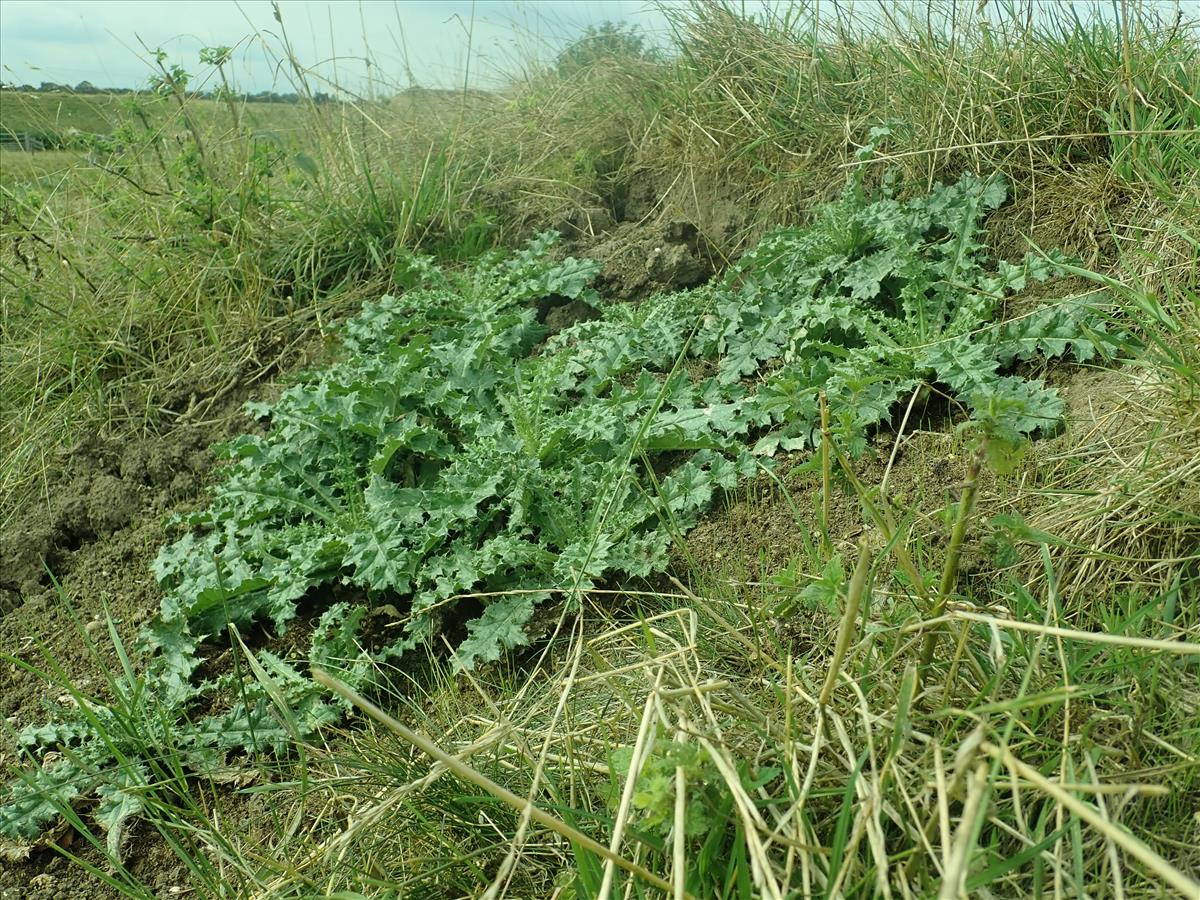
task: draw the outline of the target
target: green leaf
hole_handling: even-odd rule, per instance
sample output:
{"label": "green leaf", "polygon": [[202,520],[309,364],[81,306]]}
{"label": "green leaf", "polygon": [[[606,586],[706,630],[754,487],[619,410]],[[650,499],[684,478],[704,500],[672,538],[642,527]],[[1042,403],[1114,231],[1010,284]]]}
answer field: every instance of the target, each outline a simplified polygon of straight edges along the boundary
{"label": "green leaf", "polygon": [[57,819],[63,809],[89,785],[89,778],[71,761],[62,761],[51,768],[22,773],[0,795],[0,835],[16,838],[32,838],[37,836],[46,824]]}
{"label": "green leaf", "polygon": [[502,653],[527,644],[528,640],[524,628],[532,615],[536,604],[548,598],[550,594],[524,592],[503,597],[490,603],[482,615],[467,624],[468,636],[459,646],[455,658],[456,666],[463,669],[472,669],[479,661],[488,662],[497,660]]}
{"label": "green leaf", "polygon": [[97,791],[100,802],[94,813],[96,821],[106,833],[106,847],[110,858],[122,860],[126,826],[130,820],[140,815],[146,808],[144,797],[149,776],[145,766],[132,765],[119,769],[115,778],[100,786]]}
{"label": "green leaf", "polygon": [[[263,429],[224,444],[225,467],[206,507],[177,520],[188,531],[160,551],[151,568],[164,593],[159,617],[138,639],[150,660],[121,698],[120,710],[89,710],[105,729],[68,712],[21,733],[23,751],[44,762],[51,750],[68,748],[80,768],[33,768],[0,794],[0,832],[30,836],[80,794],[97,796],[113,847],[152,789],[137,767],[148,742],[173,741],[196,771],[214,770],[232,753],[281,753],[346,713],[291,662],[256,650],[253,682],[195,682],[205,642],[225,640],[230,626],[267,622],[282,634],[304,598],[328,605],[313,631],[308,663],[330,669],[363,691],[373,688],[388,662],[466,630],[454,659],[467,668],[527,643],[534,608],[551,591],[650,577],[667,570],[671,541],[777,452],[808,450],[820,442],[819,396],[826,395],[834,442],[851,456],[867,452],[870,430],[889,422],[918,385],[930,385],[972,416],[964,426],[986,438],[992,465],[1012,464],[1033,435],[1058,428],[1064,402],[1041,382],[1015,375],[1012,366],[1053,358],[1108,359],[1132,345],[1101,307],[1072,298],[1022,306],[1023,316],[996,321],[1010,296],[1079,268],[1056,253],[1030,255],[1019,264],[988,260],[981,236],[984,216],[1007,199],[1003,178],[970,176],[902,201],[885,189],[873,198],[852,178],[839,198],[814,211],[810,227],[774,230],[712,285],[632,303],[604,303],[593,288],[598,262],[550,258],[558,236],[543,232],[510,256],[488,252],[468,266],[444,270],[427,258],[399,250],[393,271],[398,293],[371,301],[339,329],[344,351],[336,365],[304,374],[274,402],[249,405]],[[664,812],[674,765],[701,766],[675,747],[646,768],[636,804],[647,819]],[[719,821],[700,851],[714,859],[723,851],[728,798],[709,797],[702,786],[689,798],[687,832]],[[544,341],[538,308],[566,298],[595,305],[599,315]],[[381,649],[360,644],[370,607],[392,608],[405,623],[401,636]],[[845,575],[836,556],[797,602],[832,605]],[[848,807],[834,826],[834,865],[845,848]]]}
{"label": "green leaf", "polygon": [[1061,423],[1064,403],[1053,389],[1045,388],[1041,380],[1027,380],[1017,377],[1004,377],[983,383],[970,394],[970,405],[973,411],[973,420],[984,428],[987,433],[1014,446],[1018,445],[1025,436],[1039,429],[1051,431]]}

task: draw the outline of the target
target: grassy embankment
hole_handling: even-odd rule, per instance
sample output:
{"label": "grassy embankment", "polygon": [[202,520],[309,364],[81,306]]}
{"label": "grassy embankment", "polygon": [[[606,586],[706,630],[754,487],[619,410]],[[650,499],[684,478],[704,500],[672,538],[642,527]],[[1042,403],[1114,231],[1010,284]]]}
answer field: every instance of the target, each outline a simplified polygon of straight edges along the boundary
{"label": "grassy embankment", "polygon": [[[697,896],[950,896],[985,889],[995,896],[1184,894],[1199,875],[1200,693],[1197,689],[1200,388],[1196,218],[1200,215],[1200,71],[1196,33],[1123,6],[1120,22],[1030,21],[1017,14],[936,33],[915,20],[881,36],[795,11],[756,24],[700,5],[676,13],[677,45],[670,59],[609,59],[533,77],[492,102],[414,110],[306,107],[293,145],[257,142],[236,109],[223,124],[189,125],[186,104],[169,115],[183,144],[165,149],[154,126],[143,131],[119,174],[93,168],[5,190],[5,397],[5,514],[39,491],[46,458],[85,428],[163,428],[185,413],[169,399],[200,370],[241,371],[259,336],[279,328],[296,337],[388,286],[397,248],[421,247],[453,258],[560,218],[574,208],[619,204],[632,185],[655,188],[654,217],[691,219],[729,259],[771,224],[799,223],[862,165],[869,185],[889,171],[909,196],[966,171],[1005,173],[1015,198],[989,220],[994,253],[1019,256],[1028,241],[1078,254],[1090,270],[1071,290],[1106,289],[1141,346],[1138,357],[1100,380],[1105,397],[1075,402],[1065,435],[1037,446],[1008,475],[979,474],[964,441],[948,433],[929,442],[941,460],[917,461],[903,499],[880,488],[886,466],[855,465],[841,477],[750,487],[732,502],[747,528],[717,556],[685,547],[677,592],[642,595],[633,627],[594,602],[554,644],[545,668],[497,668],[476,676],[433,675],[389,703],[458,759],[610,846],[613,853]],[[225,831],[201,806],[153,805],[160,829],[193,837],[180,845],[202,891],[295,896],[316,890],[473,893],[489,883],[512,896],[608,894],[604,863],[446,774],[386,729],[368,727],[307,756],[287,812],[245,837]],[[865,513],[829,547],[797,537],[791,567],[762,572],[753,523],[792,503],[796,535],[813,532],[829,501]],[[780,595],[824,572],[834,551],[849,574],[834,608],[803,608],[783,626],[773,617]],[[960,503],[921,489],[948,457],[968,484]],[[937,616],[894,600],[931,590]],[[640,785],[625,777],[630,754],[649,766]],[[878,153],[864,164],[854,156],[876,127]],[[417,113],[417,138],[397,123]],[[636,874],[630,891],[652,895]]]}
{"label": "grassy embankment", "polygon": [[[116,153],[104,145],[39,154],[5,151],[3,176],[5,256],[3,316],[5,381],[0,399],[7,413],[0,450],[0,520],[6,521],[37,491],[43,492],[57,452],[72,446],[86,430],[164,428],[185,412],[190,394],[218,391],[224,383],[271,366],[270,343],[277,351],[337,304],[344,310],[383,288],[396,247],[465,240],[464,247],[488,235],[485,223],[463,213],[461,171],[450,164],[446,133],[464,115],[462,97],[450,104],[439,94],[410,94],[371,114],[337,105],[225,104],[170,95],[97,105],[92,98],[72,116],[122,145]],[[53,131],[61,120],[58,97],[5,95],[5,128]]]}

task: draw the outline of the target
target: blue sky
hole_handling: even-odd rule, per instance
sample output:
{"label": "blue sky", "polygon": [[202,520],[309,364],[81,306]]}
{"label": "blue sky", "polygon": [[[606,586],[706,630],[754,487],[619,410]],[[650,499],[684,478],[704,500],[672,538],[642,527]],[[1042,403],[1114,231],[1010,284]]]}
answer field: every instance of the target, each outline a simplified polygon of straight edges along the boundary
{"label": "blue sky", "polygon": [[[494,87],[530,56],[547,56],[588,25],[607,20],[637,24],[649,33],[662,32],[666,22],[647,0],[360,0],[280,0],[283,24],[301,62],[355,90],[365,90],[368,54],[375,72],[388,87],[407,86],[406,65],[421,86],[461,88],[469,53],[472,87]],[[3,0],[0,4],[0,79],[13,84],[51,82],[73,84],[86,80],[99,87],[141,87],[150,75],[149,51],[162,47],[172,61],[199,75],[198,53],[203,46],[235,46],[232,75],[243,90],[292,89],[276,72],[281,33],[269,0],[56,0]]]}

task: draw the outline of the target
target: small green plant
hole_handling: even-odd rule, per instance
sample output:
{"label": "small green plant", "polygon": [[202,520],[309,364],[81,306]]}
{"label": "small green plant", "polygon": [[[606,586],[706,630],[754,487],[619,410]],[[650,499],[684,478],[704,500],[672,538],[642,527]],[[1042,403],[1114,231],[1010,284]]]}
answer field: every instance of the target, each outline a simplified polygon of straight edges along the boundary
{"label": "small green plant", "polygon": [[1066,261],[1060,254],[1029,254],[1021,264],[989,263],[978,240],[983,215],[1003,203],[1007,191],[1002,179],[965,176],[956,184],[904,203],[886,196],[864,203],[851,186],[841,200],[823,208],[813,229],[777,231],[746,256],[731,274],[714,329],[702,331],[701,344],[714,343],[720,354],[720,382],[730,385],[765,374],[765,382],[744,407],[751,423],[770,427],[758,444],[759,452],[816,446],[820,438],[819,390],[826,392],[835,439],[855,456],[863,450],[866,429],[891,417],[893,404],[921,385],[939,385],[990,437],[1015,445],[1032,432],[1057,428],[1063,408],[1060,398],[1038,380],[1003,374],[1014,362],[1072,354],[1078,362],[1113,355],[1118,347],[1102,316],[1082,301],[1062,300],[1020,319],[998,322],[1004,299],[1060,273]]}
{"label": "small green plant", "polygon": [[[722,772],[709,750],[695,743],[676,740],[657,742],[638,773],[629,773],[634,748],[622,747],[609,754],[612,775],[634,780],[629,827],[645,847],[661,852],[660,842],[668,848],[673,840],[682,843],[689,863],[683,885],[692,897],[727,896],[736,885],[733,896],[753,896],[746,878],[749,867],[744,855],[743,827],[727,778],[735,774],[744,796],[755,796],[768,785],[775,785],[782,773],[778,767],[739,765],[735,773]],[[609,805],[617,810],[620,791],[615,789]]]}
{"label": "small green plant", "polygon": [[[982,216],[1005,198],[1001,180],[969,177],[913,201],[865,197],[855,184],[809,228],[772,233],[718,285],[635,304],[603,303],[591,286],[598,263],[548,257],[555,235],[543,234],[510,259],[488,254],[463,272],[446,272],[411,253],[394,272],[405,293],[370,302],[342,329],[345,359],[251,411],[269,422],[267,434],[240,437],[222,448],[230,464],[208,507],[183,519],[187,533],[162,550],[152,568],[164,591],[161,615],[141,636],[149,660],[128,702],[145,706],[203,770],[233,750],[280,753],[345,712],[296,665],[264,651],[253,662],[257,684],[195,683],[201,644],[264,622],[281,633],[298,614],[297,602],[323,587],[341,586],[372,606],[387,602],[407,610],[403,631],[388,645],[367,647],[359,634],[367,605],[338,603],[319,617],[308,660],[357,690],[370,689],[380,666],[410,651],[454,639],[455,664],[467,668],[529,642],[526,626],[541,601],[664,571],[671,539],[688,531],[714,499],[769,462],[776,450],[809,448],[820,440],[819,391],[828,396],[832,450],[856,455],[865,448],[867,429],[890,418],[894,402],[924,383],[940,383],[990,439],[1015,443],[1034,430],[1055,427],[1063,405],[1050,388],[1005,371],[1014,361],[1072,353],[1080,361],[1113,351],[1102,315],[1079,303],[1063,302],[1014,322],[996,321],[1004,297],[1052,276],[1062,264],[1054,254],[990,267],[976,239]],[[31,836],[75,793],[110,792],[136,767],[111,765],[137,750],[100,737],[114,732],[89,705],[89,715],[23,731],[20,740],[33,759],[55,748],[71,748],[63,763],[25,773],[2,797],[0,833]],[[537,306],[554,298],[586,301],[603,313],[546,341]],[[187,713],[198,699],[235,695],[224,713],[189,722]]]}

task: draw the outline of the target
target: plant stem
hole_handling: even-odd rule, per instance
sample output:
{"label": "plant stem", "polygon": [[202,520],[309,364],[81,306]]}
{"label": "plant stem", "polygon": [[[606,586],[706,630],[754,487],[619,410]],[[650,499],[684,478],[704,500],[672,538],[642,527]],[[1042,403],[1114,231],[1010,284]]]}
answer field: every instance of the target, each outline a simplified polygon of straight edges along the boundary
{"label": "plant stem", "polygon": [[[936,619],[943,614],[948,598],[956,583],[961,554],[961,549],[976,497],[979,474],[985,458],[987,442],[985,438],[980,444],[969,464],[957,515],[945,561],[938,595],[929,613],[930,619]],[[940,626],[934,625],[926,636],[920,659],[919,672],[925,671],[931,663],[941,630]]]}
{"label": "plant stem", "polygon": [[849,583],[845,606],[833,655],[819,700],[819,705],[823,708],[828,702],[836,684],[841,665],[855,636],[858,612],[865,589],[870,568],[871,555],[865,537],[860,539],[858,559]]}
{"label": "plant stem", "polygon": [[880,505],[875,504],[866,488],[857,478],[849,461],[837,448],[831,448],[856,495],[858,496],[868,517],[881,531],[902,571],[909,580],[913,590],[920,599],[925,596],[924,579],[907,551],[906,544],[898,535],[899,527],[890,513],[886,498],[880,497]]}
{"label": "plant stem", "polygon": [[826,562],[831,558],[833,550],[829,529],[831,496],[832,466],[831,444],[832,440],[829,425],[829,412],[825,393],[821,392],[819,396],[822,440],[821,449],[822,495],[820,514],[820,523],[822,534],[822,543]]}

